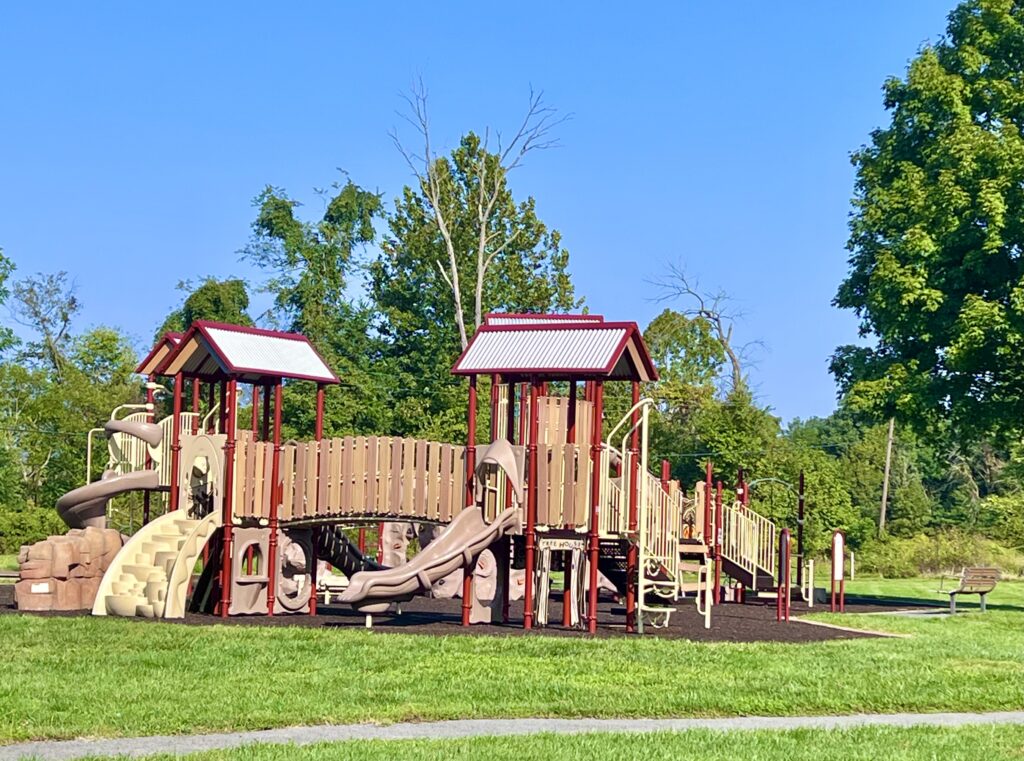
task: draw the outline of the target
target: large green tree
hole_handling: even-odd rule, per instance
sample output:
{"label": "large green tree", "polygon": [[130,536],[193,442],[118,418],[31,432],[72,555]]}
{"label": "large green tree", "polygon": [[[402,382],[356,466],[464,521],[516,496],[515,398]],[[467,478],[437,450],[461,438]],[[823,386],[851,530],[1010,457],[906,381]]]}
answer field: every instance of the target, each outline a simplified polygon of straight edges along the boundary
{"label": "large green tree", "polygon": [[207,320],[249,326],[254,324],[248,311],[250,302],[248,290],[244,280],[235,278],[220,280],[211,276],[204,279],[197,284],[188,281],[179,283],[178,289],[187,293],[182,305],[169,315],[156,333],[156,339],[168,331],[183,332],[196,320]]}
{"label": "large green tree", "polygon": [[946,37],[922,49],[903,76],[885,83],[885,105],[892,117],[889,126],[872,132],[870,143],[852,155],[857,175],[849,242],[850,269],[835,298],[836,306],[853,310],[860,319],[860,332],[872,345],[839,347],[831,364],[851,407],[880,420],[893,414],[921,429],[935,429],[938,420],[949,420],[958,436],[1017,436],[1024,418],[1024,51],[1024,5],[1018,0],[967,0],[950,13]]}
{"label": "large green tree", "polygon": [[[61,494],[82,484],[85,477],[87,432],[107,418],[115,406],[140,399],[140,388],[133,373],[136,357],[126,337],[114,328],[98,327],[78,332],[74,322],[81,306],[64,274],[28,276],[14,285],[12,313],[25,330],[26,338],[9,359],[0,363],[0,428],[3,453],[14,454],[0,461],[0,545],[7,552],[22,544],[65,529],[52,507]],[[94,453],[97,468],[105,461],[102,437],[98,437]],[[17,487],[10,482],[16,474]]]}
{"label": "large green tree", "polygon": [[[381,373],[379,343],[371,330],[372,308],[352,297],[350,290],[352,276],[358,271],[357,252],[375,239],[374,221],[382,213],[380,196],[348,180],[320,193],[325,203],[323,214],[313,221],[302,219],[298,213],[300,205],[283,190],[269,186],[253,201],[258,211],[244,255],[270,276],[265,287],[274,297],[273,321],[286,329],[306,335],[342,381],[342,386],[329,389],[325,402],[325,431],[329,434],[380,432],[388,425],[387,374]],[[311,384],[294,383],[285,395],[285,426],[289,435],[309,436],[313,431],[315,419],[315,394]]]}

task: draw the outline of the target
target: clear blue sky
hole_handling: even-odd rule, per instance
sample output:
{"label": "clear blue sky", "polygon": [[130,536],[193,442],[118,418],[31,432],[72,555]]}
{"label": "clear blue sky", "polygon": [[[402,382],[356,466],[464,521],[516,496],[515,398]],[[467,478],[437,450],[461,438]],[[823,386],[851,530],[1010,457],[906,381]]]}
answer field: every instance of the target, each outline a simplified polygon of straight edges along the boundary
{"label": "clear blue sky", "polygon": [[516,195],[534,195],[542,219],[562,231],[578,291],[594,311],[644,324],[660,310],[646,281],[661,274],[667,261],[680,262],[707,287],[726,289],[746,316],[737,328],[738,339],[765,342],[752,373],[760,398],[785,419],[830,413],[836,397],[826,362],[835,345],[856,340],[855,321],[829,305],[845,269],[846,221],[854,178],[847,156],[885,121],[880,88],[886,76],[901,73],[922,42],[939,38],[953,0],[863,0],[853,3],[486,4],[203,3],[5,4],[0,10],[0,243],[21,273],[67,270],[84,305],[83,325],[118,324],[142,345],[179,298],[176,282],[202,276],[255,275],[237,259],[253,217],[251,199],[268,182],[316,205],[313,188],[330,184],[341,166],[360,184],[382,191],[390,204],[410,176],[389,139],[402,93],[420,76],[430,89],[436,142],[450,148],[466,130],[513,125],[522,115],[531,84],[573,119],[559,130],[563,148],[538,155],[512,178]]}

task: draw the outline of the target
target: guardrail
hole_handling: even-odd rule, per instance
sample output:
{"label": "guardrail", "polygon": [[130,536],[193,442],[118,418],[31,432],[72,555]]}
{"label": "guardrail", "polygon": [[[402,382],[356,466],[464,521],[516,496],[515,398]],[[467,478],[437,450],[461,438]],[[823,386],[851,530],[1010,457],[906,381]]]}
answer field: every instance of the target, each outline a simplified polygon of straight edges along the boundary
{"label": "guardrail", "polygon": [[777,531],[775,524],[770,520],[737,502],[731,505],[723,505],[722,514],[722,555],[752,574],[759,569],[775,577],[776,561]]}

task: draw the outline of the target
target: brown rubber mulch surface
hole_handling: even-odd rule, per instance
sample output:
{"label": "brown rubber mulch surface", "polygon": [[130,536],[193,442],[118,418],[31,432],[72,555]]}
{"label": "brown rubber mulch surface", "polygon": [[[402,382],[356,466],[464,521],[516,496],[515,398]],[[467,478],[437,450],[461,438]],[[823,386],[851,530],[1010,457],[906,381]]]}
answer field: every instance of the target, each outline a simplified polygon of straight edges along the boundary
{"label": "brown rubber mulch surface", "polygon": [[[775,600],[750,602],[743,604],[725,603],[713,609],[711,629],[705,629],[692,599],[677,601],[669,628],[646,628],[644,636],[701,641],[755,642],[785,642],[794,643],[870,637],[876,635],[811,625],[797,622],[777,623]],[[402,614],[381,614],[373,617],[373,631],[436,635],[533,636],[589,636],[581,632],[552,626],[527,632],[522,629],[522,602],[513,602],[510,611],[511,624],[475,625],[466,629],[461,626],[461,600],[415,599],[402,605]],[[188,614],[182,623],[186,625],[297,626],[357,629],[365,627],[365,617],[347,606],[320,604],[317,615],[263,616],[232,617],[225,620],[211,615]],[[625,633],[623,606],[609,599],[600,603],[598,637],[636,636]],[[0,585],[0,614],[18,614],[13,605],[13,585]],[[848,602],[845,610],[851,614],[892,610],[892,606]],[[560,595],[553,595],[549,608],[552,621],[561,621]],[[793,618],[809,612],[805,604],[794,602],[791,611]],[[87,615],[83,613],[40,613],[24,615],[58,616]],[[811,612],[828,612],[828,606],[816,605]]]}

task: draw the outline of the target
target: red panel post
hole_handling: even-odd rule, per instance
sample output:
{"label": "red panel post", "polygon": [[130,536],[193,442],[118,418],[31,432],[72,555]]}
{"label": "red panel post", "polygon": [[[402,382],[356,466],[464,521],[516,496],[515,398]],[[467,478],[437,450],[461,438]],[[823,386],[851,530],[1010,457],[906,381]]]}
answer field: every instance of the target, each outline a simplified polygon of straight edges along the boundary
{"label": "red panel post", "polygon": [[[314,434],[318,443],[317,452],[322,445],[324,433],[325,385],[317,383],[316,402],[315,429]],[[318,560],[315,540],[311,546],[310,572],[311,580],[311,590],[309,606],[309,615],[317,615],[317,582]],[[361,529],[360,533],[361,553],[365,548],[365,529]],[[318,480],[319,478],[319,457],[318,459]],[[316,492],[319,496],[319,487]]]}
{"label": "red panel post", "polygon": [[600,547],[599,524],[601,469],[603,398],[603,382],[597,380],[592,387],[594,410],[591,453],[592,465],[592,474],[591,487],[592,501],[589,532],[589,565],[588,572],[589,582],[587,620],[589,633],[595,633],[597,628],[598,570]]}
{"label": "red panel post", "polygon": [[[477,375],[471,375],[469,379],[469,388],[467,412],[467,432],[466,465],[467,476],[466,489],[466,505],[475,505],[474,485],[476,461],[476,445],[477,389]],[[467,562],[464,567],[462,594],[462,626],[470,626],[472,584],[472,563]]]}
{"label": "red panel post", "polygon": [[271,472],[270,495],[269,535],[267,567],[268,581],[267,593],[268,615],[273,616],[276,599],[276,581],[278,565],[278,538],[279,518],[278,509],[280,493],[279,484],[280,478],[282,399],[282,382],[279,378],[274,385],[273,440],[273,452]]}
{"label": "red panel post", "polygon": [[[566,628],[571,627],[572,587],[573,583],[572,574],[572,551],[565,551],[563,555],[563,616],[562,625]],[[575,444],[577,439],[576,425],[577,421],[577,383],[575,379],[571,379],[569,383],[567,418],[567,444]],[[571,530],[576,527],[572,522],[565,527]]]}
{"label": "red panel post", "polygon": [[318,441],[323,438],[324,420],[325,387],[322,383],[317,385],[316,402],[315,433],[315,437]]}
{"label": "red panel post", "polygon": [[536,530],[535,528],[539,485],[538,480],[537,444],[539,436],[539,407],[538,400],[540,385],[535,379],[530,385],[529,436],[527,443],[527,454],[529,461],[529,477],[525,537],[525,581],[524,604],[524,628],[528,630],[533,627],[534,579]]}
{"label": "red panel post", "polygon": [[180,441],[181,425],[183,375],[179,371],[175,376],[174,382],[172,431],[170,494],[170,502],[169,511],[178,510],[180,497],[179,492],[180,477],[179,473],[181,445]]}
{"label": "red panel post", "polygon": [[717,606],[721,601],[722,550],[723,532],[723,486],[720,479],[716,485],[715,508],[715,530],[714,543],[715,577],[714,602]]}
{"label": "red panel post", "polygon": [[221,397],[228,410],[225,432],[227,437],[224,445],[225,457],[223,499],[223,546],[221,576],[221,591],[220,614],[222,618],[227,618],[231,600],[231,572],[233,528],[233,491],[236,437],[236,416],[237,406],[235,402],[237,390],[237,381],[233,379],[221,385],[224,392]]}
{"label": "red panel post", "polygon": [[627,551],[626,608],[626,631],[630,633],[635,630],[636,616],[636,601],[638,577],[638,558],[639,479],[641,475],[639,469],[639,410],[635,408],[640,398],[640,382],[632,381],[632,402],[634,409],[631,415],[631,423],[632,429],[629,446],[630,460],[630,470],[629,474],[630,488],[628,496],[628,528],[629,537]]}

